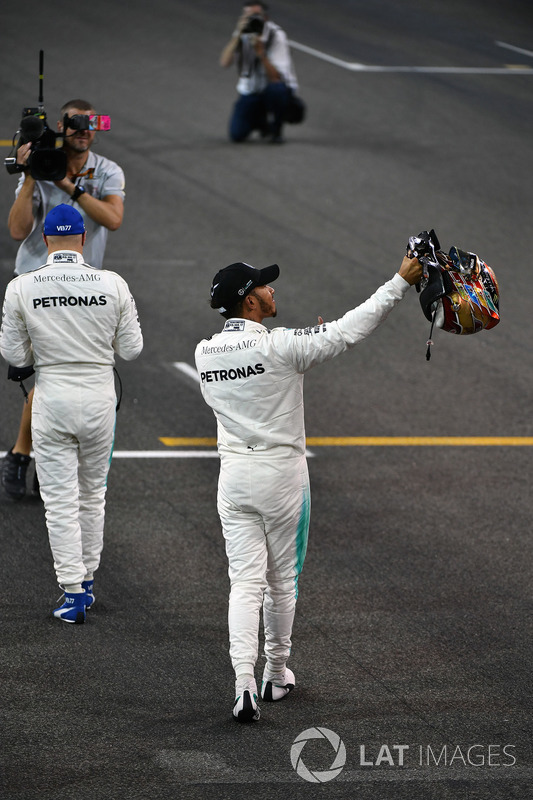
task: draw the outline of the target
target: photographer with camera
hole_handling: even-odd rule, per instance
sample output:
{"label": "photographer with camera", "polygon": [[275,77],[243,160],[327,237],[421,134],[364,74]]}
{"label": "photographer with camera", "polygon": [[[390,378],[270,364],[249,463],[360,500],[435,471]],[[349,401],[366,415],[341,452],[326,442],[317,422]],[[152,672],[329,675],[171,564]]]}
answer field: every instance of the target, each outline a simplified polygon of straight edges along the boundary
{"label": "photographer with camera", "polygon": [[[123,219],[125,182],[123,170],[115,162],[90,151],[96,134],[90,119],[96,116],[92,104],[84,100],[76,99],[68,102],[61,109],[57,130],[63,139],[62,149],[66,165],[65,176],[57,180],[35,179],[32,163],[39,151],[39,120],[30,116],[23,119],[22,130],[27,132],[28,141],[19,145],[16,155],[16,169],[21,172],[15,198],[8,217],[8,226],[11,237],[20,243],[15,262],[15,276],[33,270],[46,262],[48,253],[42,237],[42,226],[49,211],[61,203],[71,204],[81,213],[87,233],[86,259],[95,268],[102,268],[108,232],[119,229]],[[2,484],[8,495],[15,499],[21,499],[26,493],[26,473],[30,462],[32,389],[28,401],[24,405],[17,440],[5,457],[2,467]],[[50,174],[54,175],[54,164],[49,152],[44,152],[44,170],[36,174],[46,174],[46,169],[51,166]],[[34,490],[38,493],[38,485],[34,479]]]}
{"label": "photographer with camera", "polygon": [[243,11],[231,39],[222,52],[220,60],[221,67],[229,67],[236,59],[239,75],[237,87],[239,97],[234,106],[229,125],[229,137],[234,142],[244,142],[254,130],[258,130],[263,138],[269,137],[272,143],[283,143],[282,129],[291,94],[297,91],[298,85],[285,32],[276,24],[269,20],[267,14],[268,6],[264,3],[249,2],[244,4]]}

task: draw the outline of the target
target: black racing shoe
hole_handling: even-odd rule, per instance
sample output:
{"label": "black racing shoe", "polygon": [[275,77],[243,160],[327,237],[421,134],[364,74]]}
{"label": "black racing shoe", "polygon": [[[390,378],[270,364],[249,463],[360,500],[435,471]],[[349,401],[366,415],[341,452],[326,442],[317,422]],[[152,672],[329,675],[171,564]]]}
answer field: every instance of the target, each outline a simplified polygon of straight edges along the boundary
{"label": "black racing shoe", "polygon": [[7,494],[14,499],[20,499],[26,495],[26,472],[31,460],[31,456],[18,453],[13,453],[11,448],[6,455],[3,461],[2,468],[1,482]]}

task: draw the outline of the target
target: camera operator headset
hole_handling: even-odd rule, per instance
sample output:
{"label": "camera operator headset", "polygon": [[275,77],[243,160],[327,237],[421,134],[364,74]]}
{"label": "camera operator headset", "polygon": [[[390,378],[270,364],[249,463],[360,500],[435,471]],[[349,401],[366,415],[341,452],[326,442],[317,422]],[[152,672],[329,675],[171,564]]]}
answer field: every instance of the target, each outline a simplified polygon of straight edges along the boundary
{"label": "camera operator headset", "polygon": [[[48,159],[43,159],[44,172],[35,170],[32,163],[39,150],[39,140],[43,126],[36,117],[25,116],[20,127],[26,141],[18,146],[16,154],[16,166],[12,170],[20,173],[15,199],[8,216],[8,226],[11,237],[21,243],[16,256],[15,271],[17,275],[36,269],[46,262],[48,255],[42,236],[42,226],[49,210],[63,203],[73,205],[82,215],[87,233],[85,258],[95,268],[102,268],[108,232],[119,229],[123,219],[125,178],[121,166],[110,160],[91,151],[96,128],[109,129],[109,118],[97,118],[92,103],[79,99],[68,101],[62,108],[57,130],[63,140],[62,149],[66,158],[66,170],[63,178],[47,180],[40,177],[47,174]],[[31,415],[32,389],[28,402],[24,403],[18,435],[2,466],[2,486],[12,498],[21,498],[26,492],[26,472],[30,461],[31,439]],[[108,121],[101,128],[94,119]],[[57,175],[52,168],[50,175]],[[38,485],[34,480],[34,491]]]}
{"label": "camera operator headset", "polygon": [[229,124],[230,139],[235,142],[242,142],[255,130],[259,130],[262,136],[268,136],[273,143],[282,143],[282,128],[291,93],[297,91],[298,85],[286,34],[279,26],[268,19],[266,3],[244,3],[243,11],[230,40],[224,48],[220,57],[221,67],[229,67],[237,59],[239,78],[237,86],[239,97],[235,104]]}

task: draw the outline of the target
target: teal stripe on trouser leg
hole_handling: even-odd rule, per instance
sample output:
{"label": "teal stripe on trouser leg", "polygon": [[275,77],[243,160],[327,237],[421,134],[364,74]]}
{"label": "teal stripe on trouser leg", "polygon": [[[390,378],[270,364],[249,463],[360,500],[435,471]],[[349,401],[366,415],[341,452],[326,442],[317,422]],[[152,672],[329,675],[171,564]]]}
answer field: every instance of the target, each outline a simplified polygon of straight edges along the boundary
{"label": "teal stripe on trouser leg", "polygon": [[307,549],[310,515],[310,493],[308,483],[303,489],[300,512],[294,538],[294,547],[295,559],[292,563],[291,574],[284,577],[277,577],[269,576],[263,607],[263,613],[265,637],[265,654],[267,661],[267,672],[272,675],[283,672],[291,650],[291,641],[296,602],[298,594],[298,577],[302,569]]}
{"label": "teal stripe on trouser leg", "polygon": [[302,570],[307,550],[310,520],[310,490],[308,485],[304,491],[301,513],[296,535],[296,563],[295,567],[296,571],[295,582],[295,597],[298,598],[298,577]]}
{"label": "teal stripe on trouser leg", "polygon": [[270,645],[275,649],[277,662],[287,659],[290,649],[290,640],[296,595],[295,577],[302,567],[306,548],[309,517],[309,482],[306,459],[303,454],[301,458],[279,459],[250,456],[222,458],[218,495],[218,509],[223,529],[229,565],[228,571],[231,583],[228,618],[230,638],[230,654],[234,667],[253,666],[257,660],[258,646],[259,612],[263,605],[267,659]]}

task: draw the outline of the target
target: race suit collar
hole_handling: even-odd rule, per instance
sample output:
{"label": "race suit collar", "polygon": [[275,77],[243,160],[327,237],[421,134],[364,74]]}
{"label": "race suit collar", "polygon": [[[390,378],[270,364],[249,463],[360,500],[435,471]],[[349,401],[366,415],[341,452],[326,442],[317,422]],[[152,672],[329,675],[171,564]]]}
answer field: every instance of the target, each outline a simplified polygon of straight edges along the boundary
{"label": "race suit collar", "polygon": [[70,263],[68,264],[76,263],[83,264],[84,260],[83,255],[76,251],[68,250],[59,250],[51,253],[48,257],[46,264],[47,265],[62,263]]}
{"label": "race suit collar", "polygon": [[226,321],[223,330],[225,332],[237,332],[247,330],[255,330],[260,332],[269,330],[265,326],[260,323],[244,318],[231,318]]}

